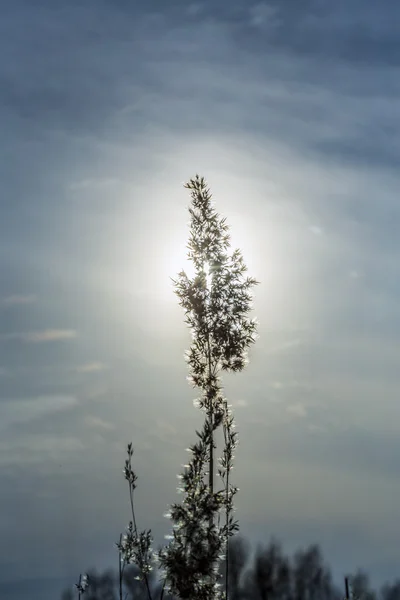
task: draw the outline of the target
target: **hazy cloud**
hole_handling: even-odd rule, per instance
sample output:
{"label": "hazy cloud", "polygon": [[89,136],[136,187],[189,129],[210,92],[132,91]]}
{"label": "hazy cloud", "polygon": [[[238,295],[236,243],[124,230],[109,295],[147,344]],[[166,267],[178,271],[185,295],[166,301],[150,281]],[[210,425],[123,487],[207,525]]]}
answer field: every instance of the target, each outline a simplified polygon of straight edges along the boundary
{"label": "hazy cloud", "polygon": [[273,27],[277,26],[279,22],[278,15],[278,10],[276,6],[272,6],[270,3],[264,2],[260,2],[250,7],[249,12],[250,20],[250,24],[256,27],[266,28]]}
{"label": "hazy cloud", "polygon": [[115,429],[115,425],[112,423],[104,420],[94,415],[90,415],[85,418],[85,423],[90,427],[96,429],[104,430],[108,430],[110,431]]}
{"label": "hazy cloud", "polygon": [[31,343],[42,343],[47,342],[67,340],[72,339],[77,337],[77,332],[73,330],[68,330],[46,329],[47,330],[28,332],[19,333],[1,334],[0,339],[7,340],[20,340],[24,342]]}
{"label": "hazy cloud", "polygon": [[271,349],[270,352],[280,354],[278,353],[283,353],[290,350],[298,347],[302,344],[302,340],[298,338],[294,338],[286,341]]}
{"label": "hazy cloud", "polygon": [[246,399],[242,398],[240,399],[238,399],[235,403],[236,406],[241,408],[250,406],[249,405],[249,403]]}
{"label": "hazy cloud", "polygon": [[77,398],[73,396],[63,395],[54,396],[44,396],[28,398],[4,399],[0,399],[0,406],[1,416],[0,427],[6,431],[12,426],[18,424],[26,423],[35,419],[39,419],[50,414],[56,413],[68,410],[75,407],[78,403]]}
{"label": "hazy cloud", "polygon": [[77,371],[81,373],[88,373],[99,372],[105,370],[107,367],[103,363],[99,362],[90,362],[77,367]]}
{"label": "hazy cloud", "polygon": [[31,304],[37,301],[37,297],[31,293],[26,295],[13,295],[7,296],[0,300],[0,305],[7,306],[15,306]]}
{"label": "hazy cloud", "polygon": [[323,231],[321,227],[317,226],[310,226],[310,231],[314,234],[318,236],[322,235],[323,233]]}
{"label": "hazy cloud", "polygon": [[305,406],[304,405],[300,403],[295,403],[297,404],[293,404],[286,407],[286,412],[289,414],[294,416],[303,418],[307,415],[307,411]]}
{"label": "hazy cloud", "polygon": [[195,3],[189,3],[186,9],[187,14],[192,17],[195,17],[201,14],[204,8],[204,4],[203,3],[199,3],[193,2]]}
{"label": "hazy cloud", "polygon": [[100,177],[96,179],[87,179],[70,184],[70,191],[80,191],[97,190],[97,189],[113,187],[122,183],[120,180],[113,178],[102,178]]}
{"label": "hazy cloud", "polygon": [[35,464],[39,469],[50,462],[61,461],[65,462],[69,454],[78,453],[85,449],[82,440],[72,435],[54,435],[50,433],[42,433],[39,435],[34,435],[25,433],[23,436],[3,438],[0,442],[0,465],[5,468],[10,467],[21,469],[21,467],[28,468]]}

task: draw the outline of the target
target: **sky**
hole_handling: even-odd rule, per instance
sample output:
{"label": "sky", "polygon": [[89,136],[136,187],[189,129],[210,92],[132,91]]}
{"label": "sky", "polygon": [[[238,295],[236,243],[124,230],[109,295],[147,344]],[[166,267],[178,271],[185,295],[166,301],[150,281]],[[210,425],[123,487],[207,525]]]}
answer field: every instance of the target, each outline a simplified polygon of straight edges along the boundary
{"label": "sky", "polygon": [[383,6],[375,0],[184,1],[84,0],[2,0],[0,27],[0,155],[0,579],[9,600],[19,600],[28,589],[45,599],[90,567],[118,566],[114,545],[129,520],[129,495],[122,473],[126,444],[132,440],[138,481],[136,508],[140,528],[151,528],[158,543],[170,529],[164,514],[176,496],[177,479],[203,415],[192,407],[196,392],[187,385],[184,352],[191,341],[169,279],[185,265],[189,196],[182,184],[198,172],[208,180],[217,208],[231,226],[232,244],[241,248],[250,273],[259,280],[253,305],[261,336],[251,350],[248,370],[225,378],[226,394],[233,405],[240,442],[235,464],[236,506],[242,534],[254,543],[277,536],[288,551],[318,541],[340,584],[343,574],[363,566],[376,586],[396,577],[400,535],[400,411],[399,204],[400,114],[400,4],[389,0]]}

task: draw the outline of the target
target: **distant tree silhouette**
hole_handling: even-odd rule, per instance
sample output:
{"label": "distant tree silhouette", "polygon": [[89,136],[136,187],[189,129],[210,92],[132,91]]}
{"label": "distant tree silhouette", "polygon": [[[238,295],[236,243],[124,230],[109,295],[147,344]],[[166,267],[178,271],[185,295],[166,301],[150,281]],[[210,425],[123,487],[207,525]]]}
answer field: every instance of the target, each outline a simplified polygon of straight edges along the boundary
{"label": "distant tree silhouette", "polygon": [[368,575],[364,570],[359,569],[354,575],[349,578],[350,580],[351,598],[355,600],[377,600],[377,592],[371,589]]}
{"label": "distant tree silhouette", "polygon": [[74,595],[72,591],[73,590],[68,589],[66,590],[64,590],[61,595],[61,600],[74,600]]}
{"label": "distant tree silhouette", "polygon": [[388,583],[383,585],[381,589],[381,593],[380,593],[382,600],[400,600],[400,580],[396,580],[396,581],[390,584]]}
{"label": "distant tree silhouette", "polygon": [[[100,574],[95,570],[88,570],[88,576],[89,584],[84,596],[85,600],[117,600],[119,593],[118,574],[109,569]],[[139,571],[136,565],[130,565],[124,573],[123,584],[123,598],[127,600],[146,600],[147,596],[147,591],[142,581],[137,579]],[[73,600],[74,596],[72,591],[66,589],[61,596],[61,600]],[[154,594],[154,598],[160,598],[159,592]],[[150,584],[154,584],[153,578],[150,578]],[[163,600],[169,600],[165,595]]]}
{"label": "distant tree silhouette", "polygon": [[85,600],[117,600],[116,589],[116,576],[112,570],[107,570],[100,574],[95,570],[93,570],[88,572],[89,587],[85,593]]}
{"label": "distant tree silhouette", "polygon": [[298,551],[294,558],[293,572],[294,590],[294,600],[335,600],[340,594],[333,584],[330,569],[324,564],[319,546],[317,545],[311,545],[308,549]]}
{"label": "distant tree silhouette", "polygon": [[291,587],[291,572],[289,559],[283,555],[280,544],[273,539],[267,547],[258,546],[255,554],[252,568],[246,573],[243,597],[247,599],[262,600],[292,600]]}
{"label": "distant tree silhouette", "polygon": [[[241,536],[230,537],[229,543],[228,558],[229,567],[228,572],[229,600],[240,600],[243,596],[243,581],[245,574],[245,568],[248,563],[250,556],[250,543]],[[222,578],[226,586],[226,561],[221,563],[221,570]]]}
{"label": "distant tree silhouette", "polygon": [[[231,600],[344,600],[344,590],[339,590],[332,581],[330,570],[323,560],[320,548],[316,545],[297,551],[292,558],[284,554],[280,543],[273,538],[267,546],[258,545],[251,562],[251,545],[240,535],[229,540],[229,588]],[[379,594],[370,587],[369,578],[365,571],[358,570],[353,576],[349,576],[350,588],[350,599],[358,600],[400,600],[400,579],[381,587]],[[101,574],[92,569],[89,573],[90,584],[84,596],[85,600],[115,600],[119,597],[118,574],[108,570]],[[123,600],[146,600],[148,596],[144,582],[137,579],[140,571],[136,565],[130,565],[124,573]],[[176,596],[169,595],[157,579],[155,573],[151,572],[149,582],[153,600],[178,600]],[[76,597],[70,589],[61,594],[61,600],[75,600]],[[225,575],[225,562],[220,565],[220,574]]]}
{"label": "distant tree silhouette", "polygon": [[[127,600],[146,600],[147,596],[147,591],[143,581],[138,579],[139,573],[139,568],[135,565],[130,565],[124,573],[123,582],[124,593],[123,597],[127,596]],[[149,575],[149,583],[152,593],[152,597],[155,600],[160,597],[161,589],[158,585],[154,575],[154,570]],[[165,596],[164,594],[164,600],[168,600]]]}

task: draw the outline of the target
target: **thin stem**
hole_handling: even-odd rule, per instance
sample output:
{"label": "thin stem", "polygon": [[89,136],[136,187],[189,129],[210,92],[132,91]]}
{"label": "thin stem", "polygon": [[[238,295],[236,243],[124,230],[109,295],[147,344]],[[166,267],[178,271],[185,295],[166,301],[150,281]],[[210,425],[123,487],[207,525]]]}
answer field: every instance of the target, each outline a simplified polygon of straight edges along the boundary
{"label": "thin stem", "polygon": [[[122,600],[122,582],[123,574],[122,557],[122,552],[120,548],[119,551],[119,596],[120,600]],[[120,547],[121,549],[122,539],[122,534],[120,534]]]}
{"label": "thin stem", "polygon": [[[214,494],[213,493],[214,487],[214,444],[213,421],[213,410],[211,394],[210,395],[209,419],[210,425],[211,435],[209,451],[209,487],[210,495]],[[209,386],[211,386],[211,356],[210,339],[210,335],[208,332],[207,343],[208,364],[209,372]],[[212,515],[210,518],[210,527],[212,527],[214,520]]]}
{"label": "thin stem", "polygon": [[[131,483],[129,482],[130,499],[132,516],[133,523],[134,527],[134,532],[137,539],[138,535],[138,534],[136,521],[133,500],[133,487]],[[148,580],[147,573],[142,571],[142,574],[144,579],[147,592],[147,593],[149,600],[153,600],[152,599],[149,583]],[[143,560],[143,557],[141,556],[141,560]]]}
{"label": "thin stem", "polygon": [[133,491],[132,486],[133,485],[129,484],[130,496],[130,500],[132,516],[133,520],[134,530],[136,536],[136,538],[138,534],[134,508],[133,499]]}
{"label": "thin stem", "polygon": [[160,596],[160,600],[163,600],[164,593],[165,589],[165,585],[166,585],[167,578],[165,578],[163,584]]}
{"label": "thin stem", "polygon": [[[225,580],[226,600],[228,600],[228,590],[229,584],[228,586],[229,578],[229,539],[228,530],[229,512],[228,508],[229,498],[229,465],[227,465],[226,482],[226,495],[225,499],[226,503],[226,528],[227,532],[226,537],[226,548],[225,557],[226,563],[225,576]],[[225,441],[226,439],[226,425],[224,425]],[[226,440],[226,444],[228,443]]]}

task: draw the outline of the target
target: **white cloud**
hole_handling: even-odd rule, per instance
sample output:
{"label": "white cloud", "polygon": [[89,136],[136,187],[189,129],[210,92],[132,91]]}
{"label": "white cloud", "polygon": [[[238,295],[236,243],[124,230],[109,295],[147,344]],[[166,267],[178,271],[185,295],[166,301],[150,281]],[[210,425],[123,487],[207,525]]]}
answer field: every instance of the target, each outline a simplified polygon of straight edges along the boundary
{"label": "white cloud", "polygon": [[90,415],[85,418],[85,422],[89,427],[97,429],[106,430],[114,430],[115,428],[114,424],[110,422],[104,420],[94,415]]}
{"label": "white cloud", "polygon": [[71,191],[77,191],[96,190],[100,188],[107,188],[122,184],[120,180],[116,178],[88,178],[83,180],[71,183],[69,187]]}
{"label": "white cloud", "polygon": [[168,443],[178,446],[182,443],[178,438],[178,432],[177,428],[170,423],[164,420],[158,419],[150,434],[158,440],[164,443]]}
{"label": "white cloud", "polygon": [[0,400],[1,419],[0,424],[0,428],[6,431],[10,427],[14,425],[25,423],[41,418],[50,414],[69,410],[77,405],[78,401],[75,396],[63,395],[49,395],[29,398],[5,399]]}
{"label": "white cloud", "polygon": [[362,275],[359,271],[354,269],[349,272],[349,277],[352,279],[359,279],[363,276]]}
{"label": "white cloud", "polygon": [[235,402],[235,403],[237,407],[247,407],[249,406],[249,402],[247,400],[243,399],[240,399]]}
{"label": "white cloud", "polygon": [[45,329],[47,330],[38,331],[17,333],[4,334],[0,336],[0,339],[7,340],[11,340],[18,339],[27,343],[40,343],[72,339],[78,336],[76,330],[72,330]]}
{"label": "white cloud", "polygon": [[314,226],[310,226],[310,230],[314,235],[319,236],[323,234],[323,231],[321,227],[313,225]]}
{"label": "white cloud", "polygon": [[307,414],[307,411],[305,407],[302,403],[297,403],[287,406],[286,411],[287,413],[296,417],[304,418]]}
{"label": "white cloud", "polygon": [[296,338],[294,339],[288,340],[280,344],[273,348],[270,352],[274,353],[278,353],[285,352],[288,350],[299,347],[302,343],[301,339]]}
{"label": "white cloud", "polygon": [[99,362],[92,362],[90,363],[86,363],[77,367],[77,371],[81,373],[90,373],[102,371],[106,369],[107,367],[103,363]]}
{"label": "white cloud", "polygon": [[275,27],[278,23],[277,12],[278,14],[277,8],[272,6],[265,2],[260,2],[250,8],[249,12],[250,20],[250,24],[256,27]]}
{"label": "white cloud", "polygon": [[62,436],[42,433],[38,435],[27,435],[16,438],[4,439],[0,440],[0,464],[3,466],[22,465],[43,465],[44,460],[61,461],[65,461],[66,455],[76,452],[80,452],[85,448],[81,440],[72,436]]}
{"label": "white cloud", "polygon": [[0,302],[1,305],[6,306],[12,306],[25,305],[34,303],[37,299],[35,295],[31,294],[25,295],[11,295],[3,298]]}
{"label": "white cloud", "polygon": [[327,432],[327,428],[326,426],[314,424],[310,423],[309,425],[308,423],[308,430],[316,434],[323,434]]}
{"label": "white cloud", "polygon": [[199,3],[191,3],[187,6],[186,13],[190,16],[197,17],[203,10],[203,4]]}
{"label": "white cloud", "polygon": [[95,400],[100,398],[109,392],[108,388],[101,384],[94,384],[86,386],[80,393],[79,397],[81,401],[88,401]]}

